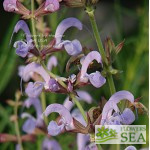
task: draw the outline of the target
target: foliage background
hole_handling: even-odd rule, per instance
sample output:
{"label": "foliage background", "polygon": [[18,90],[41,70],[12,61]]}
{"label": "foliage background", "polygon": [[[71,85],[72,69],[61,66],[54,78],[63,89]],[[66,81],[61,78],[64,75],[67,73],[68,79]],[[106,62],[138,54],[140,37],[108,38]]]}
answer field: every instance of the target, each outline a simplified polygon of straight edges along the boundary
{"label": "foliage background", "polygon": [[[119,75],[114,77],[117,91],[122,90],[129,90],[134,94],[135,98],[142,97],[141,101],[147,108],[149,104],[148,99],[149,95],[148,94],[148,1],[146,0],[101,0],[97,7],[96,13],[96,17],[98,24],[99,30],[103,41],[109,36],[114,40],[115,44],[121,42],[125,38],[125,44],[114,65],[114,67],[118,69],[124,71]],[[25,61],[21,57],[16,56],[15,51],[9,44],[10,38],[15,24],[19,19],[19,15],[14,14],[10,13],[4,12],[1,0],[0,5],[0,18],[1,22],[0,29],[0,133],[8,133],[15,134],[14,128],[14,124],[9,120],[12,113],[13,113],[13,109],[5,103],[7,99],[14,99],[15,91],[20,88],[20,79],[17,74],[19,65],[24,64]],[[60,11],[49,16],[44,18],[54,33],[56,27],[60,21],[64,18],[71,17],[71,16],[79,18],[83,22],[84,26],[82,33],[73,30],[73,32],[68,32],[69,38],[76,36],[81,41],[82,45],[97,49],[92,32],[89,20],[83,9],[77,8],[68,8],[66,9],[64,5]],[[96,89],[90,86],[85,89],[92,95],[95,101],[92,105],[84,106],[87,110],[92,106],[94,106],[98,103],[102,96],[104,96],[108,99],[110,95],[108,87],[108,83],[100,89]],[[63,134],[63,135],[56,137],[61,145],[65,150],[70,149],[76,149],[76,134]],[[65,72],[65,64],[69,57],[63,52],[56,55],[59,60],[59,64],[58,69],[54,69],[53,71],[63,76],[68,76]],[[47,94],[46,96],[47,100],[47,104],[55,102],[63,103],[66,96],[65,95]],[[31,149],[35,147],[40,150],[41,140],[44,137],[38,137],[38,142],[33,144],[27,143],[25,145],[26,149]],[[148,118],[145,114],[144,116],[139,116],[139,119],[134,123],[137,124],[148,125]],[[0,144],[0,149],[5,150],[5,149],[14,150],[15,144],[13,143],[7,143],[3,144]],[[138,149],[142,147],[149,147],[146,145],[135,145]],[[108,148],[113,150],[113,146]],[[26,1],[28,6],[29,1]],[[14,37],[19,39],[19,36]],[[20,125],[21,127],[22,122],[21,120]],[[148,142],[148,136],[147,139]]]}

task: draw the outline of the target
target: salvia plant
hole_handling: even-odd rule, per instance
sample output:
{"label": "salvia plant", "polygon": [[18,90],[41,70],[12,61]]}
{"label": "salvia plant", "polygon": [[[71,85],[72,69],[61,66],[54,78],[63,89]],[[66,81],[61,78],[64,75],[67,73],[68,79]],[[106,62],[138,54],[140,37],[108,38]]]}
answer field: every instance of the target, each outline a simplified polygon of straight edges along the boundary
{"label": "salvia plant", "polygon": [[[21,91],[16,91],[15,101],[9,100],[8,104],[14,107],[14,114],[11,118],[15,125],[16,136],[8,134],[1,134],[1,141],[6,142],[16,142],[16,149],[18,150],[29,149],[24,146],[24,142],[35,142],[38,136],[40,135],[44,136],[41,143],[41,150],[62,150],[61,146],[54,136],[73,133],[77,135],[77,150],[93,150],[104,149],[104,147],[99,145],[94,144],[94,140],[93,136],[95,131],[95,125],[130,125],[137,119],[139,113],[147,113],[146,107],[140,102],[140,98],[135,98],[132,92],[120,89],[120,91],[116,91],[113,79],[113,75],[121,73],[121,71],[112,67],[112,65],[122,49],[124,42],[123,41],[117,45],[115,45],[111,38],[107,38],[103,47],[102,43],[94,15],[96,6],[99,0],[37,0],[38,1],[31,0],[31,11],[19,0],[4,0],[3,5],[5,11],[19,14],[21,19],[15,25],[9,45],[14,47],[17,55],[25,59],[26,61],[25,65],[19,66],[18,73],[21,79]],[[72,17],[66,18],[62,20],[53,32],[54,33],[53,37],[48,38],[47,33],[49,34],[44,21],[43,16],[54,13],[60,10],[60,8],[65,9],[65,7],[83,7],[89,18],[97,47],[98,48],[93,49],[83,46],[78,38],[74,38],[66,37],[65,34],[68,29],[72,30],[73,27],[80,31],[83,29],[83,24],[79,19]],[[106,84],[107,82],[110,90],[109,99],[107,100],[103,97],[99,102],[99,103],[89,109],[83,107],[81,104],[85,103],[90,104],[94,102],[94,99],[90,94],[82,89],[81,87],[92,86],[101,90],[101,87]],[[57,74],[53,73],[53,69],[60,66],[59,61],[56,54],[62,52],[64,50],[69,57],[66,63],[66,71],[69,75],[63,77]],[[50,94],[54,93],[59,94],[64,94],[67,98],[59,103],[46,103],[45,94]],[[20,32],[21,29],[24,34],[24,38],[14,42],[13,37]],[[40,43],[37,35],[42,32],[43,30],[45,34],[42,38],[45,39],[47,38],[47,42]],[[19,128],[19,120],[24,120],[22,127],[23,135]],[[126,150],[132,150],[137,149],[133,146],[126,146]],[[34,108],[35,115],[27,111]],[[22,108],[22,113],[18,115],[18,109]],[[31,20],[31,30],[28,24],[28,20]],[[22,96],[26,96],[25,100],[21,102]],[[58,113],[57,117],[52,116],[53,113]],[[120,149],[120,145],[117,145],[114,149]],[[41,23],[45,25],[40,27],[36,26]],[[70,69],[74,67],[74,71]],[[38,5],[37,9],[34,8]]]}

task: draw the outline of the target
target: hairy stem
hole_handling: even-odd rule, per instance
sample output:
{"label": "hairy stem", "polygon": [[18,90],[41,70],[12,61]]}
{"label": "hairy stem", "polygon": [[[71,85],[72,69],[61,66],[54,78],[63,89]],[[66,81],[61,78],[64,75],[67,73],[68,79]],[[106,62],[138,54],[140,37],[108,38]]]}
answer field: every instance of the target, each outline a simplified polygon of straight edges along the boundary
{"label": "hairy stem", "polygon": [[[95,39],[96,39],[96,42],[100,53],[102,57],[102,61],[107,65],[108,65],[105,52],[103,46],[99,33],[95,18],[94,13],[94,9],[92,8],[87,8],[86,11],[88,15],[89,16],[93,31]],[[108,81],[111,94],[115,93],[116,89],[115,91],[115,87],[113,79],[111,74],[108,74],[107,79]]]}
{"label": "hairy stem", "polygon": [[31,0],[31,7],[32,15],[31,19],[32,29],[33,37],[36,47],[38,48],[37,36],[35,35],[37,35],[36,32],[35,24],[34,15],[34,0]]}

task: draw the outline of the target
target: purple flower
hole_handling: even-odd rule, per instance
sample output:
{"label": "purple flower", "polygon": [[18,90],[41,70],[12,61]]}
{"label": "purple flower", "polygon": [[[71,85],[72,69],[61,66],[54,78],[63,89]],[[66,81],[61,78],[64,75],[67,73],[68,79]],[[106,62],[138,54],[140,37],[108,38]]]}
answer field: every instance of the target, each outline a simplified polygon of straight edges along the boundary
{"label": "purple flower", "polygon": [[128,146],[128,147],[124,149],[126,150],[137,150],[136,147],[132,146]]}
{"label": "purple flower", "polygon": [[[92,103],[92,98],[90,94],[84,91],[80,91],[82,90],[78,91],[77,90],[77,95],[79,95],[75,97],[79,100],[82,100],[88,103],[88,104]],[[69,102],[69,98],[68,96],[65,100],[63,105],[70,111],[74,105],[74,102],[73,104],[70,100]]]}
{"label": "purple flower", "polygon": [[61,150],[61,148],[59,144],[56,140],[50,140],[47,138],[45,138],[42,144],[42,150]]}
{"label": "purple flower", "polygon": [[29,82],[27,87],[25,91],[28,96],[28,97],[32,98],[36,98],[41,94],[43,87],[43,83],[42,82],[38,82],[32,83],[34,82]]}
{"label": "purple flower", "polygon": [[45,6],[44,10],[48,12],[54,12],[58,10],[60,5],[59,6],[59,1],[57,0],[46,0],[45,5]]}
{"label": "purple flower", "polygon": [[33,62],[29,64],[24,68],[23,72],[22,79],[25,80],[27,75],[29,75],[32,71],[32,73],[36,73],[40,75],[44,80],[46,82],[42,82],[44,83],[44,87],[45,89],[49,89],[49,84],[50,76],[49,75],[44,69],[41,65],[34,62]]}
{"label": "purple flower", "polygon": [[105,85],[106,80],[101,74],[101,73],[97,71],[93,73],[89,74],[87,72],[88,67],[93,60],[96,60],[99,64],[100,62],[102,66],[103,65],[102,62],[101,56],[100,53],[97,52],[97,51],[93,51],[89,53],[85,58],[82,63],[81,73],[80,80],[81,82],[85,83],[89,82],[87,81],[89,80],[91,84],[97,88],[101,87],[104,83]]}
{"label": "purple flower", "polygon": [[17,4],[16,6],[17,0],[4,0],[3,4],[4,10],[9,12],[18,11]]}
{"label": "purple flower", "polygon": [[18,0],[4,0],[3,5],[5,11],[12,12],[16,12],[14,13],[25,15],[22,17],[26,18],[26,15],[27,17],[30,13],[30,12],[25,6],[24,8],[24,4],[23,6]]}
{"label": "purple flower", "polygon": [[47,66],[48,70],[51,71],[54,65],[55,68],[58,64],[57,58],[55,56],[51,56],[48,61]]}
{"label": "purple flower", "polygon": [[60,88],[56,80],[54,79],[50,79],[49,82],[49,90],[53,92],[56,92],[60,90]]}
{"label": "purple flower", "polygon": [[[119,91],[112,95],[108,101],[105,105],[102,112],[102,117],[101,124],[103,124],[109,122],[109,118],[112,123],[111,117],[115,117],[116,118],[112,118],[117,120],[115,121],[119,121],[125,124],[131,123],[130,124],[135,120],[135,115],[134,117],[133,111],[132,113],[129,109],[125,109],[121,115],[118,115],[117,113],[120,113],[120,111],[117,105],[120,101],[125,99],[129,100],[133,105],[134,101],[134,97],[131,92],[125,91]],[[112,115],[113,109],[116,113],[117,114],[113,116]],[[117,115],[119,117],[116,117]],[[115,122],[114,120],[113,122]]]}
{"label": "purple flower", "polygon": [[73,119],[70,113],[63,105],[59,104],[53,104],[49,105],[43,113],[46,117],[53,112],[55,112],[60,113],[58,114],[62,117],[61,118],[57,124],[55,121],[51,121],[48,126],[48,134],[52,135],[50,136],[55,136],[62,132],[65,127],[66,130],[70,130],[74,129],[73,120]]}
{"label": "purple flower", "polygon": [[16,41],[14,44],[15,49],[16,47],[16,54],[22,57],[26,57],[29,51],[30,50],[34,48],[33,41],[31,38],[31,34],[29,29],[26,23],[24,22],[26,21],[21,20],[19,21],[18,21],[14,29],[12,36],[13,38],[13,34],[18,32],[18,31],[22,29],[25,33],[26,37],[26,42],[19,40],[21,41]]}
{"label": "purple flower", "polygon": [[76,40],[71,41],[67,40],[63,41],[62,38],[64,34],[64,33],[67,29],[71,27],[75,27],[79,29],[80,30],[82,30],[82,24],[78,19],[74,18],[66,18],[68,19],[64,19],[58,26],[56,30],[55,35],[56,43],[54,47],[58,49],[64,48],[63,47],[63,45],[65,49],[69,55],[76,55],[80,53],[81,53],[82,49],[82,47],[79,41],[75,39]]}

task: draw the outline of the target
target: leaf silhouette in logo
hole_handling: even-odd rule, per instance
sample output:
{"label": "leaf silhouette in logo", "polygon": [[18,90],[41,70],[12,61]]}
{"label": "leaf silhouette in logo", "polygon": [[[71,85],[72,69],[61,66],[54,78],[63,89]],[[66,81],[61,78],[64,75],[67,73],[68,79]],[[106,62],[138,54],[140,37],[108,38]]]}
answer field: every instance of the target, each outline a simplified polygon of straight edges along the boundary
{"label": "leaf silhouette in logo", "polygon": [[109,129],[107,127],[106,130],[104,126],[102,126],[102,127],[97,129],[98,131],[99,132],[95,135],[98,137],[104,138],[104,136],[108,136],[110,134],[108,133]]}

